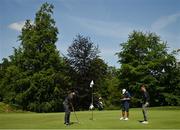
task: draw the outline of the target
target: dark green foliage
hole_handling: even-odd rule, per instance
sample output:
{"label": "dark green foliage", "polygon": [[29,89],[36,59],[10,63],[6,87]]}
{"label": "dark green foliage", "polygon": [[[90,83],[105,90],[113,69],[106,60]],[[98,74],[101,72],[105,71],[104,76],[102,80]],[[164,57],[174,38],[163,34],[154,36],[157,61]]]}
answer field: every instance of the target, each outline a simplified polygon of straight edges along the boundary
{"label": "dark green foliage", "polygon": [[[167,52],[167,48],[166,43],[161,41],[159,36],[153,33],[145,33],[133,31],[135,32],[131,33],[127,42],[121,44],[122,47],[122,51],[118,53],[119,61],[121,65],[120,74],[119,73],[120,84],[120,88],[127,88],[133,95],[133,97],[139,99],[140,91],[139,93],[140,85],[145,83],[150,94],[151,100],[151,105],[180,105],[176,102],[179,100],[179,96],[177,92],[174,92],[175,89],[179,80],[177,79],[178,73],[175,65],[176,63],[175,57]],[[138,106],[138,102],[133,105]]]}
{"label": "dark green foliage", "polygon": [[14,54],[10,58],[10,62],[5,59],[2,65],[2,69],[5,76],[1,76],[1,81],[2,81],[0,85],[1,89],[1,95],[4,102],[6,102],[19,105],[22,109],[27,110],[39,112],[62,111],[62,102],[64,98],[65,94],[64,90],[70,86],[70,81],[67,75],[66,63],[64,62],[63,58],[59,56],[59,52],[57,51],[55,43],[57,40],[58,29],[55,26],[55,22],[51,16],[53,13],[53,6],[46,3],[41,6],[40,10],[36,14],[35,20],[32,24],[30,20],[27,20],[23,28],[20,36],[19,37],[19,41],[22,43],[18,49],[14,49]]}
{"label": "dark green foliage", "polygon": [[119,86],[118,71],[119,70],[114,67],[108,67],[107,71],[107,75],[105,79],[104,88],[105,86],[104,91],[104,97],[103,97],[105,102],[106,108],[107,109],[112,109],[116,108],[114,109],[120,108],[121,102],[120,100],[121,96],[121,89],[120,91]]}
{"label": "dark green foliage", "polygon": [[72,78],[74,82],[74,89],[76,89],[79,93],[79,107],[83,109],[85,108],[88,109],[91,101],[91,89],[89,85],[92,79],[95,83],[94,87],[95,95],[97,97],[102,94],[101,93],[103,90],[103,80],[106,74],[107,65],[106,65],[102,59],[100,59],[98,55],[99,51],[97,47],[91,42],[90,38],[81,36],[82,35],[78,35],[74,40],[72,44],[68,49],[68,55],[67,60],[70,65],[71,75]]}
{"label": "dark green foliage", "polygon": [[72,45],[68,48],[68,61],[74,70],[80,75],[85,75],[85,74],[88,70],[90,66],[90,62],[94,59],[99,57],[98,55],[99,51],[97,47],[93,45],[93,42],[91,42],[90,38],[81,36],[82,35],[77,35],[77,36],[73,41]]}

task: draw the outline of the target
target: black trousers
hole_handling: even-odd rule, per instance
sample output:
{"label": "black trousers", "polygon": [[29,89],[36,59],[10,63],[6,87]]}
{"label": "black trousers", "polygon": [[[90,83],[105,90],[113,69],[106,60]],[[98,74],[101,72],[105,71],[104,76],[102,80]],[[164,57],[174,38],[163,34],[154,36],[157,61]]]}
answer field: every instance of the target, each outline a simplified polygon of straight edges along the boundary
{"label": "black trousers", "polygon": [[65,113],[64,122],[65,124],[69,124],[70,122],[70,115],[71,111],[70,110],[70,106],[67,104],[62,104],[64,105],[64,109]]}

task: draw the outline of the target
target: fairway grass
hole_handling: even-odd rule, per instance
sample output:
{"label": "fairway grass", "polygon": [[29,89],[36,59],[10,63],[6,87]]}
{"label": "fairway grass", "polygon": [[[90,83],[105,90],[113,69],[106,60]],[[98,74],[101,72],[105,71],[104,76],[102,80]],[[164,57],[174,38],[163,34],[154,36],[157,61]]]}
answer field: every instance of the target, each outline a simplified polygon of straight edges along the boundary
{"label": "fairway grass", "polygon": [[180,110],[176,109],[166,109],[168,110],[162,109],[164,110],[158,109],[154,109],[150,108],[148,112],[149,120],[149,124],[146,125],[144,124],[139,123],[139,120],[142,120],[143,118],[141,109],[131,109],[130,112],[130,120],[128,121],[120,121],[119,119],[121,111],[113,110],[115,111],[94,111],[94,120],[90,120],[91,116],[91,111],[77,112],[76,113],[80,122],[78,123],[77,124],[76,119],[73,112],[72,114],[71,112],[71,125],[67,127],[63,124],[64,114],[65,113],[0,113],[0,129],[180,129]]}

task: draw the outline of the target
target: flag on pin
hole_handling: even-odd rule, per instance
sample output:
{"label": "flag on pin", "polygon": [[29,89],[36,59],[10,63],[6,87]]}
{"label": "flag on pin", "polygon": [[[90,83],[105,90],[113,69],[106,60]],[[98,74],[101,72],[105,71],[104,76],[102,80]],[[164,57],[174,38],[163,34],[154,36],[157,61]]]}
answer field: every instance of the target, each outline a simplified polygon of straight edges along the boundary
{"label": "flag on pin", "polygon": [[92,88],[94,84],[93,79],[90,84],[91,89]]}

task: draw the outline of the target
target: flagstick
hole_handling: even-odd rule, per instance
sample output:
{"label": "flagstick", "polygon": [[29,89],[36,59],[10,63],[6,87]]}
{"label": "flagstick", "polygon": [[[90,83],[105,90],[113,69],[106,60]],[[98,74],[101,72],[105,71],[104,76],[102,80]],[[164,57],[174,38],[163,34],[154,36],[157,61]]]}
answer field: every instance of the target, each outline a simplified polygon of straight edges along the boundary
{"label": "flagstick", "polygon": [[[93,85],[92,87],[92,105],[93,103]],[[92,110],[92,121],[93,119],[93,108]]]}
{"label": "flagstick", "polygon": [[[94,84],[93,79],[90,84],[90,86],[92,89],[92,94],[91,101],[92,99],[91,105],[93,106],[93,86]],[[92,110],[92,116],[91,120],[93,120],[93,108],[92,106],[91,112]]]}

